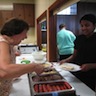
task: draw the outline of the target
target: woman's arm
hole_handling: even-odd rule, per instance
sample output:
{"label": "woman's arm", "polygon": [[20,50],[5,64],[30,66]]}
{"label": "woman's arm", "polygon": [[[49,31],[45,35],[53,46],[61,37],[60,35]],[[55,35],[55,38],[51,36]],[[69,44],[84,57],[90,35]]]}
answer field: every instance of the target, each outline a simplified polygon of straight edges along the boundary
{"label": "woman's arm", "polygon": [[0,74],[0,78],[12,78],[17,77],[26,73],[33,72],[34,70],[37,74],[41,74],[39,73],[43,72],[44,68],[43,66],[38,64],[37,66],[35,63],[29,64],[12,64],[11,60],[10,49],[9,45],[7,43],[3,42],[1,43],[0,41],[0,69],[1,73]]}
{"label": "woman's arm", "polygon": [[81,69],[83,71],[87,71],[92,69],[96,69],[96,63],[84,63],[86,64],[82,64]]}
{"label": "woman's arm", "polygon": [[0,71],[2,71],[2,75],[0,72],[1,75],[0,76],[2,78],[14,78],[22,75],[26,73],[35,72],[38,74],[42,73],[44,71],[44,67],[43,66],[38,64],[37,66],[35,63],[31,63],[33,64],[11,64],[1,67],[0,66]]}
{"label": "woman's arm", "polygon": [[15,56],[20,56],[21,54],[21,52],[19,51],[17,46],[14,46],[14,50]]}
{"label": "woman's arm", "polygon": [[59,63],[61,64],[66,62],[70,62],[74,60],[75,59],[77,54],[77,50],[74,49],[74,53],[69,57],[65,59],[60,61]]}

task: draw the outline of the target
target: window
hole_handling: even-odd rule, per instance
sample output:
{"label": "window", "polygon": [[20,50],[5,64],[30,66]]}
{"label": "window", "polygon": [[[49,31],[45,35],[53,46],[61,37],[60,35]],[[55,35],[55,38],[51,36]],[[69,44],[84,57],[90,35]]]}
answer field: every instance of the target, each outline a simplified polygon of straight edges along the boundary
{"label": "window", "polygon": [[63,10],[57,13],[57,15],[76,15],[77,13],[77,3],[74,4]]}

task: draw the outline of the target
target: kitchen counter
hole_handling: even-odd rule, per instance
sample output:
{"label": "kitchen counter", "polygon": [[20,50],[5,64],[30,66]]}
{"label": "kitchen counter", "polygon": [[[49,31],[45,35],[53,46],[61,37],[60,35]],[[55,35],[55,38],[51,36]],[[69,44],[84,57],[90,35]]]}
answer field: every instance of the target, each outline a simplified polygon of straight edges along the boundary
{"label": "kitchen counter", "polygon": [[59,73],[73,86],[76,90],[76,94],[79,96],[96,96],[94,91],[91,89],[77,78],[72,74],[70,72],[66,71],[63,71]]}
{"label": "kitchen counter", "polygon": [[[78,79],[72,74],[70,72],[66,71],[62,70],[64,71],[60,71],[60,74],[73,86],[76,90],[76,94],[79,96],[96,96],[95,92],[92,90],[82,82]],[[10,96],[22,96],[20,95],[25,96],[31,96],[30,91],[29,82],[28,81],[28,77],[26,73],[24,76],[23,74],[20,78],[19,76],[19,79],[14,81],[13,84],[13,85]],[[20,56],[17,58],[17,63],[20,63],[20,60],[22,60],[22,58],[25,58],[33,60],[32,59],[32,55],[30,54],[31,55],[25,54]]]}
{"label": "kitchen counter", "polygon": [[71,73],[68,71],[60,70],[58,66],[58,65],[54,68],[58,69],[56,70],[59,71],[60,74],[73,86],[76,90],[77,96],[96,96],[96,92],[95,92],[91,89],[85,84],[76,77]]}
{"label": "kitchen counter", "polygon": [[17,79],[13,81],[13,86],[12,87],[11,94],[8,96],[31,96],[30,93],[29,83],[27,74],[23,75]]}
{"label": "kitchen counter", "polygon": [[[13,86],[12,87],[11,94],[8,96],[32,96],[30,94],[30,90],[29,83],[28,76],[29,75],[25,74],[21,76],[17,79],[13,81]],[[21,61],[25,59],[30,60],[32,63],[33,56],[32,58],[32,54],[23,54],[21,55],[16,57],[16,62],[17,64],[21,64]]]}

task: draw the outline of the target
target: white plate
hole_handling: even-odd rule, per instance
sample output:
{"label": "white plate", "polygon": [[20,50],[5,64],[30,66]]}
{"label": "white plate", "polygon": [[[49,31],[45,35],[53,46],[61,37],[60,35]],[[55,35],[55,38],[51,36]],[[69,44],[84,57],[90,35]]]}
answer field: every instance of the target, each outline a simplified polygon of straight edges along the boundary
{"label": "white plate", "polygon": [[[64,70],[72,72],[79,71],[81,70],[80,66],[76,64],[70,63],[65,63],[61,65],[60,64],[60,68]],[[68,67],[69,67],[69,68],[68,69]]]}
{"label": "white plate", "polygon": [[45,62],[45,64],[43,64],[45,68],[50,67],[52,67],[52,64],[49,62]]}

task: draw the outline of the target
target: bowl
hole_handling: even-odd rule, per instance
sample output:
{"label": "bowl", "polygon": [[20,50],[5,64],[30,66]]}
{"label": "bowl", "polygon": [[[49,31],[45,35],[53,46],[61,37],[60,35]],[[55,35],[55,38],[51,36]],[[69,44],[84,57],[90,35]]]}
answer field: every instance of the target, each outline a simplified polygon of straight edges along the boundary
{"label": "bowl", "polygon": [[34,60],[39,61],[45,60],[44,59],[46,55],[41,51],[36,51],[38,52],[34,52],[33,55]]}
{"label": "bowl", "polygon": [[24,64],[28,64],[32,62],[29,60],[22,60],[21,63]]}

